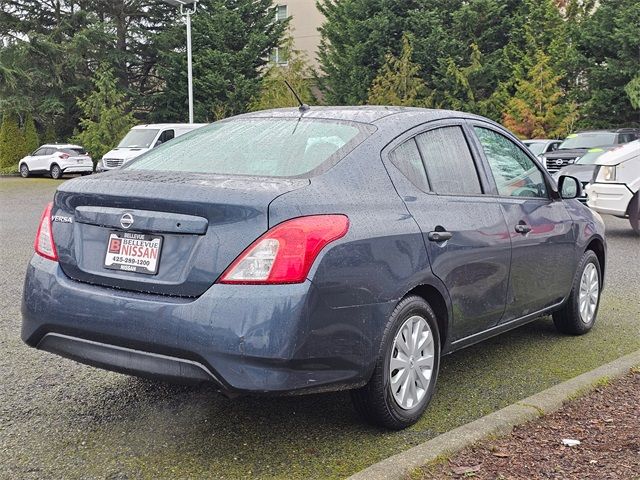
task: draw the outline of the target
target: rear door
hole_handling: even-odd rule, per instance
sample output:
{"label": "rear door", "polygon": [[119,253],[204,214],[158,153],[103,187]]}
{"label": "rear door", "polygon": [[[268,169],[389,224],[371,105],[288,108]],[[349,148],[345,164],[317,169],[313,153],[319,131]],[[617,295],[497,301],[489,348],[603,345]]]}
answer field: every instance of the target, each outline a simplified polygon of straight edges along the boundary
{"label": "rear door", "polygon": [[495,184],[495,195],[504,212],[512,243],[512,257],[507,306],[503,320],[507,321],[533,313],[561,301],[570,289],[576,266],[575,239],[572,220],[563,202],[552,198],[548,181],[541,168],[508,134],[495,126],[479,122],[473,122],[473,129]]}
{"label": "rear door", "polygon": [[453,306],[452,341],[472,335],[497,324],[503,315],[508,284],[511,249],[507,226],[500,206],[495,198],[484,195],[486,173],[477,167],[465,134],[463,122],[450,121],[445,123],[435,123],[402,137],[388,147],[389,172],[398,192],[421,229],[433,272],[447,287]]}

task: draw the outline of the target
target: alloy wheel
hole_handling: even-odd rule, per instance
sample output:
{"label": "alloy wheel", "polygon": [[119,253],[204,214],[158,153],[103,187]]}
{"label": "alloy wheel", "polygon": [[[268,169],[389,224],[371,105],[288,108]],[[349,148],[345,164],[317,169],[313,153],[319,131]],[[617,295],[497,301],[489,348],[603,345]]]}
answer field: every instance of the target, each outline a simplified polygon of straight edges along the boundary
{"label": "alloy wheel", "polygon": [[594,317],[598,303],[599,295],[599,279],[596,267],[593,263],[588,263],[583,272],[580,282],[579,297],[578,299],[580,316],[582,321],[587,324],[591,322]]}

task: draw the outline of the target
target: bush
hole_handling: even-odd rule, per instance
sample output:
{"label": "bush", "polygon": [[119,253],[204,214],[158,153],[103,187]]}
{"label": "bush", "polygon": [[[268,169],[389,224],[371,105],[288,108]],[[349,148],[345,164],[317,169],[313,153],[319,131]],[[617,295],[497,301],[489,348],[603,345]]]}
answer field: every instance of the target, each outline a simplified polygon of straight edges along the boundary
{"label": "bush", "polygon": [[17,168],[18,162],[26,153],[26,147],[24,135],[19,126],[17,117],[13,114],[5,113],[0,128],[0,168],[5,169],[9,169],[13,167]]}
{"label": "bush", "polygon": [[30,153],[36,150],[40,145],[39,138],[33,117],[31,114],[28,114],[25,120],[24,131],[24,141],[25,155]]}

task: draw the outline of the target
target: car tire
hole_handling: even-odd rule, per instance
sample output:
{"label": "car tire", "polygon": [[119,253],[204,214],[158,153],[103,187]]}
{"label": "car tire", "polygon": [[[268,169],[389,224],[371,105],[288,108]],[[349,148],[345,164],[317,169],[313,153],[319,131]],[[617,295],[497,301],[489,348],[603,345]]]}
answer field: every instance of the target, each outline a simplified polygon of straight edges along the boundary
{"label": "car tire", "polygon": [[27,165],[23,163],[23,164],[20,165],[19,171],[22,178],[28,178],[30,174],[29,169]]}
{"label": "car tire", "polygon": [[[351,392],[351,397],[355,408],[369,423],[390,429],[399,430],[410,426],[417,422],[429,403],[434,392],[440,363],[440,338],[435,314],[429,304],[420,297],[412,295],[403,299],[396,307],[390,317],[383,335],[381,350],[371,378],[365,386]],[[405,343],[405,338],[410,332],[411,341]],[[400,366],[405,368],[391,368],[392,360],[395,366]],[[414,335],[423,337],[417,341],[413,339]]]}
{"label": "car tire", "polygon": [[59,179],[61,178],[63,173],[61,168],[56,164],[53,164],[50,169],[50,175],[52,179]]}
{"label": "car tire", "polygon": [[630,224],[632,228],[637,235],[640,235],[640,191],[637,191],[630,203],[629,208],[629,218]]}
{"label": "car tire", "polygon": [[569,297],[561,308],[553,313],[552,317],[556,328],[559,332],[571,335],[581,335],[586,333],[592,328],[596,321],[600,300],[602,281],[601,267],[597,256],[593,251],[587,250],[581,259],[578,266]]}

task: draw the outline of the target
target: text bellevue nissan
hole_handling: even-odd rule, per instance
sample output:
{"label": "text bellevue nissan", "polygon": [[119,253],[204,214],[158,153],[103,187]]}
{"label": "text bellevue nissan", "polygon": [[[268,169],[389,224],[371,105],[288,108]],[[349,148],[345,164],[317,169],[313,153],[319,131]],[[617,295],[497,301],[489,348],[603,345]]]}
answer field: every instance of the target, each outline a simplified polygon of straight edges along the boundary
{"label": "text bellevue nissan", "polygon": [[604,275],[606,249],[602,219],[573,198],[581,194],[580,184],[573,177],[561,177],[558,186],[519,141],[502,127],[482,117],[450,111],[387,107],[329,107],[256,112],[214,123],[152,150],[121,169],[63,183],[42,216],[24,286],[22,339],[31,346],[103,368],[152,378],[213,382],[224,394],[306,392],[351,388],[355,406],[370,421],[391,428],[403,428],[417,421],[433,395],[441,356],[551,313],[558,330],[575,335],[587,332],[595,322]]}

